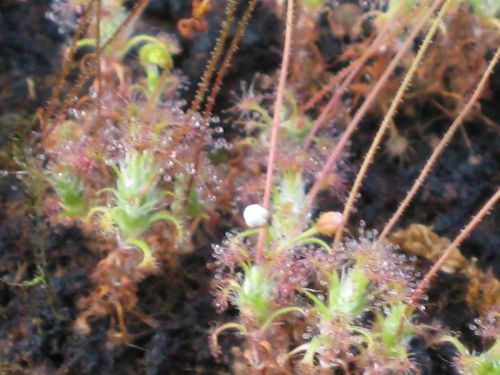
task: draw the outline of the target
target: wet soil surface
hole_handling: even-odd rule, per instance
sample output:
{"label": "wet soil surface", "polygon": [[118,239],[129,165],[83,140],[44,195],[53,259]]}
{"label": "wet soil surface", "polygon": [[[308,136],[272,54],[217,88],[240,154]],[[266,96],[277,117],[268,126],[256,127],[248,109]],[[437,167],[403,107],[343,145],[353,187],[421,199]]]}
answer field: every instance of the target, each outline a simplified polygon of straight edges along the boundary
{"label": "wet soil surface", "polygon": [[[132,346],[112,345],[107,335],[108,320],[94,322],[90,336],[74,334],[73,325],[78,312],[76,301],[90,292],[92,285],[89,276],[103,255],[95,251],[96,246],[76,228],[60,226],[52,227],[33,212],[33,198],[27,193],[24,183],[13,174],[0,175],[0,278],[12,281],[31,280],[37,273],[37,266],[42,265],[47,275],[45,284],[25,288],[0,282],[0,373],[13,374],[174,374],[181,373],[204,374],[228,373],[228,368],[214,360],[209,351],[207,340],[210,328],[229,317],[216,314],[211,305],[210,276],[207,265],[211,258],[210,243],[218,239],[201,240],[196,252],[178,257],[173,267],[165,267],[158,275],[149,277],[141,283],[138,294],[140,310],[155,322],[151,326],[131,317],[128,322],[130,331],[136,333]],[[61,45],[65,38],[45,16],[49,0],[35,1],[7,0],[0,3],[0,146],[3,150],[0,169],[15,170],[16,166],[5,150],[27,146],[22,142],[35,122],[32,117],[34,111],[45,103],[59,68]],[[500,136],[497,130],[478,121],[464,124],[472,146],[472,152],[459,134],[455,137],[400,224],[404,227],[412,223],[431,224],[439,235],[453,238],[470,217],[500,184]],[[430,153],[432,137],[442,135],[450,121],[439,122],[425,129],[420,128],[415,118],[398,118],[397,123],[406,126],[404,131],[414,151],[404,162],[393,160],[382,152],[372,167],[364,185],[354,220],[365,220],[367,227],[381,228],[406,192]],[[275,16],[268,13],[265,6],[260,6],[248,29],[219,100],[219,111],[233,105],[231,92],[238,88],[241,80],[250,80],[256,72],[271,73],[279,66],[281,27]],[[463,276],[443,274],[431,292],[428,316],[438,316],[442,325],[461,332],[473,348],[482,349],[468,327],[475,313],[465,305],[463,291],[468,281]],[[481,268],[492,267],[500,277],[500,217],[494,212],[460,248],[467,258],[476,257]],[[182,54],[176,58],[176,63],[193,84],[197,82],[215,40],[222,9],[209,18],[209,33],[193,41],[182,41]],[[175,21],[190,14],[188,1],[152,0],[142,26],[175,33]],[[449,363],[453,351],[447,347],[431,350],[417,339],[411,344],[425,374],[453,374]],[[354,167],[359,166],[375,131],[379,120],[367,118],[352,141],[350,162]],[[492,96],[482,103],[483,111],[492,119],[499,118],[500,76],[498,71],[491,83]],[[333,62],[341,47],[334,38],[322,38],[318,42]],[[331,199],[327,195],[320,197],[320,208],[331,208]],[[421,117],[433,117],[432,109],[422,108]],[[215,228],[222,238],[225,228]],[[184,94],[190,98],[192,88]]]}

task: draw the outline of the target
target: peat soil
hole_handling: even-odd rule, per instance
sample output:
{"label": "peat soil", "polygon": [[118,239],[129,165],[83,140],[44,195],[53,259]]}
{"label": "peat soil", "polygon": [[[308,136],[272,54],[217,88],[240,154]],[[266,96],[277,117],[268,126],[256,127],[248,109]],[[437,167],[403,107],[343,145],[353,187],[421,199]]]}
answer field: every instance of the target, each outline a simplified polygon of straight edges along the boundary
{"label": "peat soil", "polygon": [[[0,162],[0,232],[0,276],[5,282],[0,282],[0,374],[178,374],[182,373],[203,374],[229,373],[229,366],[214,361],[207,344],[209,331],[217,323],[230,319],[231,311],[225,315],[216,314],[211,304],[209,263],[211,259],[210,243],[219,242],[230,223],[222,223],[211,232],[218,233],[220,239],[202,238],[194,253],[177,257],[174,267],[165,267],[159,274],[148,278],[140,285],[138,308],[157,323],[153,328],[130,317],[129,330],[136,335],[132,346],[111,345],[107,337],[108,321],[94,322],[90,336],[80,336],[74,333],[73,326],[78,310],[75,303],[92,289],[89,276],[103,255],[95,251],[92,242],[75,227],[51,226],[33,209],[34,197],[22,178],[12,172],[21,169],[11,158],[29,146],[26,140],[36,123],[33,113],[45,104],[60,66],[61,46],[66,37],[45,16],[50,0],[25,1],[3,0],[0,5]],[[413,223],[431,224],[438,235],[453,238],[470,217],[500,184],[500,135],[497,129],[475,121],[464,124],[472,146],[472,152],[459,135],[455,136],[419,195],[400,223],[401,228]],[[380,228],[395,209],[421,168],[431,150],[431,140],[443,134],[450,121],[438,122],[424,129],[417,124],[435,115],[432,108],[422,107],[416,119],[399,117],[396,122],[405,126],[404,132],[413,150],[403,162],[392,159],[382,152],[373,165],[366,180],[353,222],[364,220],[368,228]],[[250,81],[255,73],[272,73],[279,66],[281,27],[276,17],[260,6],[248,29],[220,97],[218,112],[232,106],[232,92],[238,89],[241,81]],[[476,313],[466,306],[464,292],[467,282],[463,276],[441,274],[430,294],[429,308],[421,317],[461,333],[472,348],[481,349],[479,341],[468,327]],[[182,41],[182,53],[176,57],[176,65],[189,79],[191,86],[183,95],[189,99],[214,43],[223,12],[217,8],[209,18],[209,32],[192,41]],[[460,249],[465,257],[476,257],[482,269],[492,268],[500,277],[500,217],[493,212]],[[190,14],[189,1],[152,0],[141,27],[175,33],[175,21]],[[449,362],[453,351],[446,346],[435,350],[429,349],[419,340],[414,340],[413,348],[424,374],[454,374]],[[375,131],[378,119],[368,118],[353,138],[349,160],[355,171],[360,164]],[[492,119],[500,118],[500,80],[498,69],[491,82],[491,96],[482,102],[482,111]],[[341,51],[339,41],[332,37],[318,39],[318,46],[329,53],[328,59],[334,61]],[[11,283],[34,279],[40,265],[46,273],[46,284],[20,287]],[[319,198],[321,210],[340,207],[325,193]]]}

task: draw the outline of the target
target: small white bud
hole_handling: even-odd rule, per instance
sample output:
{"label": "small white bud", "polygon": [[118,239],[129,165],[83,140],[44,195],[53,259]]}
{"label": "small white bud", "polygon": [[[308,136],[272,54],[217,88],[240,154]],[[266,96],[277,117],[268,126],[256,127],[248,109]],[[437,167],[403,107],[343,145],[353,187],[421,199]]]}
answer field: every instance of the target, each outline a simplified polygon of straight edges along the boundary
{"label": "small white bud", "polygon": [[260,227],[266,225],[268,221],[269,215],[269,211],[260,205],[258,204],[251,204],[244,209],[243,216],[245,222],[248,227]]}

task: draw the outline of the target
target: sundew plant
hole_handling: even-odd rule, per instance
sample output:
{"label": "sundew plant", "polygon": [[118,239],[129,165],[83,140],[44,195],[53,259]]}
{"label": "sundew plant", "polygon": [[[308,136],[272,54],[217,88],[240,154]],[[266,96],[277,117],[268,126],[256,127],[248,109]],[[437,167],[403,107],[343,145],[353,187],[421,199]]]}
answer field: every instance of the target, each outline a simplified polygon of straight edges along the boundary
{"label": "sundew plant", "polygon": [[[149,1],[139,1],[129,12],[122,1],[75,1],[73,11],[80,13],[80,20],[68,50],[62,73],[48,105],[41,113],[41,146],[47,162],[46,173],[53,190],[56,206],[50,212],[53,221],[77,224],[87,233],[97,234],[111,251],[97,266],[92,278],[97,286],[95,292],[81,300],[82,312],[75,324],[75,329],[82,333],[90,333],[89,322],[102,317],[114,317],[109,333],[116,342],[126,342],[130,339],[127,331],[125,314],[134,310],[137,302],[136,291],[139,281],[160,270],[160,257],[170,258],[171,254],[191,251],[191,237],[201,221],[207,218],[216,202],[220,173],[202,150],[205,141],[211,136],[212,130],[208,128],[209,116],[204,117],[197,107],[186,111],[185,103],[176,97],[182,80],[173,70],[173,56],[180,51],[174,36],[138,34],[134,32],[134,26]],[[79,75],[63,95],[65,80],[75,61],[75,55],[82,54]],[[135,64],[126,65],[129,54],[136,57]],[[85,86],[90,94],[78,97]],[[228,18],[234,10],[234,5],[228,8]],[[221,149],[227,147],[223,141],[216,146]],[[206,94],[200,85],[199,97]],[[197,9],[197,18],[205,14]]]}
{"label": "sundew plant", "polygon": [[[307,89],[307,72],[295,72],[294,65],[307,56],[309,46],[297,35],[305,35],[323,2],[302,2],[290,0],[279,5],[286,18],[283,58],[275,93],[268,112],[263,99],[253,93],[240,104],[240,111],[256,113],[247,124],[248,143],[256,141],[269,152],[263,162],[267,172],[260,193],[242,200],[249,204],[243,214],[248,229],[238,233],[230,233],[221,246],[215,245],[215,307],[223,310],[232,304],[239,310],[239,320],[216,327],[212,335],[213,353],[220,354],[220,336],[226,331],[236,331],[244,346],[242,355],[250,373],[301,373],[386,374],[419,373],[419,365],[411,353],[410,340],[435,333],[435,329],[418,323],[419,312],[425,311],[426,292],[437,273],[500,198],[500,190],[496,191],[453,241],[445,248],[429,271],[421,278],[415,269],[414,258],[407,258],[389,241],[389,236],[458,128],[480,97],[500,55],[496,10],[486,16],[483,5],[451,1],[393,1],[375,15],[376,34],[369,45],[325,86],[329,88],[313,95],[303,108],[297,110],[299,92]],[[469,7],[481,21],[493,25],[496,40],[491,47],[494,54],[478,75],[473,88],[464,96],[450,121],[451,125],[435,147],[414,183],[394,214],[381,230],[368,230],[362,225],[355,233],[348,231],[349,219],[365,177],[386,133],[390,133],[388,153],[402,158],[409,148],[393,119],[413,81],[418,81],[421,70],[433,69],[425,58],[434,39],[439,38],[439,29],[446,26],[445,20],[463,7]],[[341,210],[324,212],[315,206],[319,191],[331,188],[328,179],[339,179],[348,141],[356,142],[356,129],[369,109],[380,105],[382,121],[356,176]],[[462,373],[500,372],[498,344],[498,305],[494,305],[489,314],[495,333],[486,339],[491,345],[484,355],[470,357],[472,365],[467,363],[467,353],[456,338],[441,338],[457,347],[456,369]],[[346,126],[330,147],[325,147],[325,138],[331,137],[332,130],[323,130],[332,117],[347,105],[340,100],[351,87],[358,91],[360,103],[346,122]],[[382,46],[394,45],[397,40],[399,45],[377,72],[375,66],[364,67]],[[406,68],[390,94],[384,91],[396,69]],[[377,80],[356,83],[357,75],[364,70]],[[318,110],[317,105],[330,89],[331,93],[327,104]],[[406,57],[417,38],[421,42],[411,58]],[[260,148],[255,155],[247,153],[259,161]],[[316,119],[309,116],[316,111]]]}
{"label": "sundew plant", "polygon": [[[498,203],[500,190],[497,186],[470,217],[461,217],[462,230],[451,240],[438,236],[430,227],[416,222],[406,230],[398,227],[429,181],[452,138],[460,133],[471,154],[465,162],[475,166],[482,161],[464,126],[473,120],[498,132],[498,123],[483,108],[500,55],[500,6],[490,0],[396,0],[365,2],[310,0],[189,0],[189,14],[177,20],[172,34],[148,30],[141,16],[151,4],[149,0],[69,0],[54,1],[47,17],[58,23],[59,32],[73,35],[66,42],[61,70],[47,105],[38,111],[33,146],[19,161],[43,217],[52,229],[61,226],[80,228],[97,259],[88,277],[91,286],[77,297],[69,325],[72,337],[104,336],[108,352],[142,351],[149,364],[157,350],[140,346],[152,330],[156,341],[177,351],[183,336],[168,338],[165,332],[183,325],[170,311],[145,311],[141,305],[164,298],[164,291],[148,290],[148,280],[185,271],[192,283],[198,282],[184,261],[188,255],[214,250],[204,271],[211,272],[210,296],[220,319],[203,329],[205,351],[236,374],[426,374],[418,353],[450,347],[449,368],[459,374],[500,375],[500,310],[497,281],[460,255],[460,247]],[[425,315],[433,306],[428,295],[441,272],[462,272],[477,283],[467,291],[470,307],[477,314],[473,326],[475,345]],[[279,27],[280,65],[259,74],[238,71],[238,56],[255,36],[249,25],[268,14]],[[372,170],[385,161],[398,172],[417,159],[406,195],[389,197],[398,203],[393,213],[380,196],[379,213],[365,212],[362,192]],[[198,82],[188,82],[182,52],[216,28],[218,35]],[[6,282],[7,286],[52,287],[50,268],[37,265],[37,283]],[[436,123],[446,128],[429,142],[429,152],[413,149],[413,138],[421,137]],[[231,96],[225,91],[227,87],[238,73],[247,78]],[[417,121],[418,135],[411,135],[405,122]],[[326,51],[324,40],[338,42],[338,51]],[[479,293],[482,283],[492,285],[492,291]],[[160,289],[174,288],[177,279]],[[375,230],[366,226],[369,214]],[[424,124],[429,107],[433,117]],[[217,25],[212,18],[216,12],[221,22]],[[450,189],[442,194],[461,196]],[[185,301],[193,297],[186,290]]]}

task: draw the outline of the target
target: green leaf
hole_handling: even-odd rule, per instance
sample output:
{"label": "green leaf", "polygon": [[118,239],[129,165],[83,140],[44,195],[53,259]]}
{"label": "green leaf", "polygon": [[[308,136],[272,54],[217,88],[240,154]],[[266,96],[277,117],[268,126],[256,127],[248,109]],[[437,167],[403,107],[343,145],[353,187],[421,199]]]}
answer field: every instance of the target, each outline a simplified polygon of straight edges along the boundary
{"label": "green leaf", "polygon": [[[381,326],[382,330],[380,334],[386,351],[389,356],[395,358],[406,356],[406,349],[405,344],[413,334],[413,330],[411,325],[405,316],[406,306],[404,303],[399,303],[393,306],[392,306],[389,312],[385,318],[383,318]],[[403,325],[402,332],[400,335],[400,325],[403,320]]]}
{"label": "green leaf", "polygon": [[261,326],[261,330],[266,330],[276,319],[282,315],[287,314],[291,312],[297,312],[303,314],[304,314],[304,310],[298,307],[292,306],[288,307],[284,307],[277,310],[272,313],[271,314],[264,322]]}
{"label": "green leaf", "polygon": [[140,44],[145,43],[158,43],[159,39],[150,35],[142,34],[141,35],[137,35],[129,39],[125,45],[123,49],[123,53],[125,54],[127,53],[133,48]]}
{"label": "green leaf", "polygon": [[139,52],[139,56],[141,64],[145,67],[152,64],[156,65],[165,70],[170,70],[173,66],[173,60],[171,55],[166,45],[158,41],[159,42],[154,43],[150,43],[145,45],[141,48]]}
{"label": "green leaf", "polygon": [[358,267],[354,267],[341,277],[340,279],[336,272],[329,274],[328,308],[333,312],[341,314],[345,316],[351,321],[363,312],[366,308],[368,292],[367,289],[369,283],[369,279],[364,274],[362,269]]}
{"label": "green leaf", "polygon": [[306,352],[302,360],[302,362],[307,364],[312,365],[314,364],[314,357],[316,353],[320,348],[322,345],[320,338],[316,337],[315,336],[307,345],[307,347]]}
{"label": "green leaf", "polygon": [[167,221],[171,223],[175,226],[178,236],[178,237],[182,239],[183,235],[183,230],[181,222],[175,217],[170,213],[167,211],[162,211],[155,213],[150,217],[148,221],[150,225],[157,221]]}
{"label": "green leaf", "polygon": [[243,264],[244,278],[241,287],[236,290],[237,294],[237,303],[240,309],[240,310],[248,308],[254,313],[259,321],[262,322],[267,319],[270,309],[272,281],[264,267],[257,265],[251,265]]}
{"label": "green leaf", "polygon": [[53,187],[62,205],[65,210],[64,215],[70,217],[81,218],[85,216],[88,209],[89,203],[85,197],[83,181],[74,173],[69,171],[56,176],[49,177],[49,181]]}
{"label": "green leaf", "polygon": [[325,251],[329,252],[332,250],[330,245],[324,241],[318,238],[307,238],[305,239],[300,240],[295,244],[299,245],[310,244],[314,244],[319,245],[319,246],[324,248]]}
{"label": "green leaf", "polygon": [[127,242],[128,245],[130,245],[134,246],[138,248],[144,253],[144,257],[152,259],[153,255],[151,249],[148,244],[144,241],[140,239],[129,239]]}
{"label": "green leaf", "polygon": [[273,199],[272,205],[273,219],[270,227],[271,231],[272,237],[276,239],[287,238],[293,233],[297,231],[296,224],[302,220],[305,198],[305,186],[301,172],[295,171],[287,171],[283,173],[281,184],[279,188],[275,188],[272,195]]}
{"label": "green leaf", "polygon": [[202,217],[206,217],[203,206],[200,203],[200,202],[196,188],[192,187],[194,188],[191,188],[187,203],[186,211],[187,215],[188,215],[193,218]]}
{"label": "green leaf", "polygon": [[323,301],[322,301],[315,295],[309,291],[303,288],[302,292],[313,302],[315,306],[318,310],[320,314],[322,319],[327,320],[331,318],[332,314],[330,310]]}
{"label": "green leaf", "polygon": [[91,47],[95,48],[96,46],[96,42],[95,38],[84,38],[79,40],[78,40],[76,44],[76,48],[77,50],[84,47]]}

